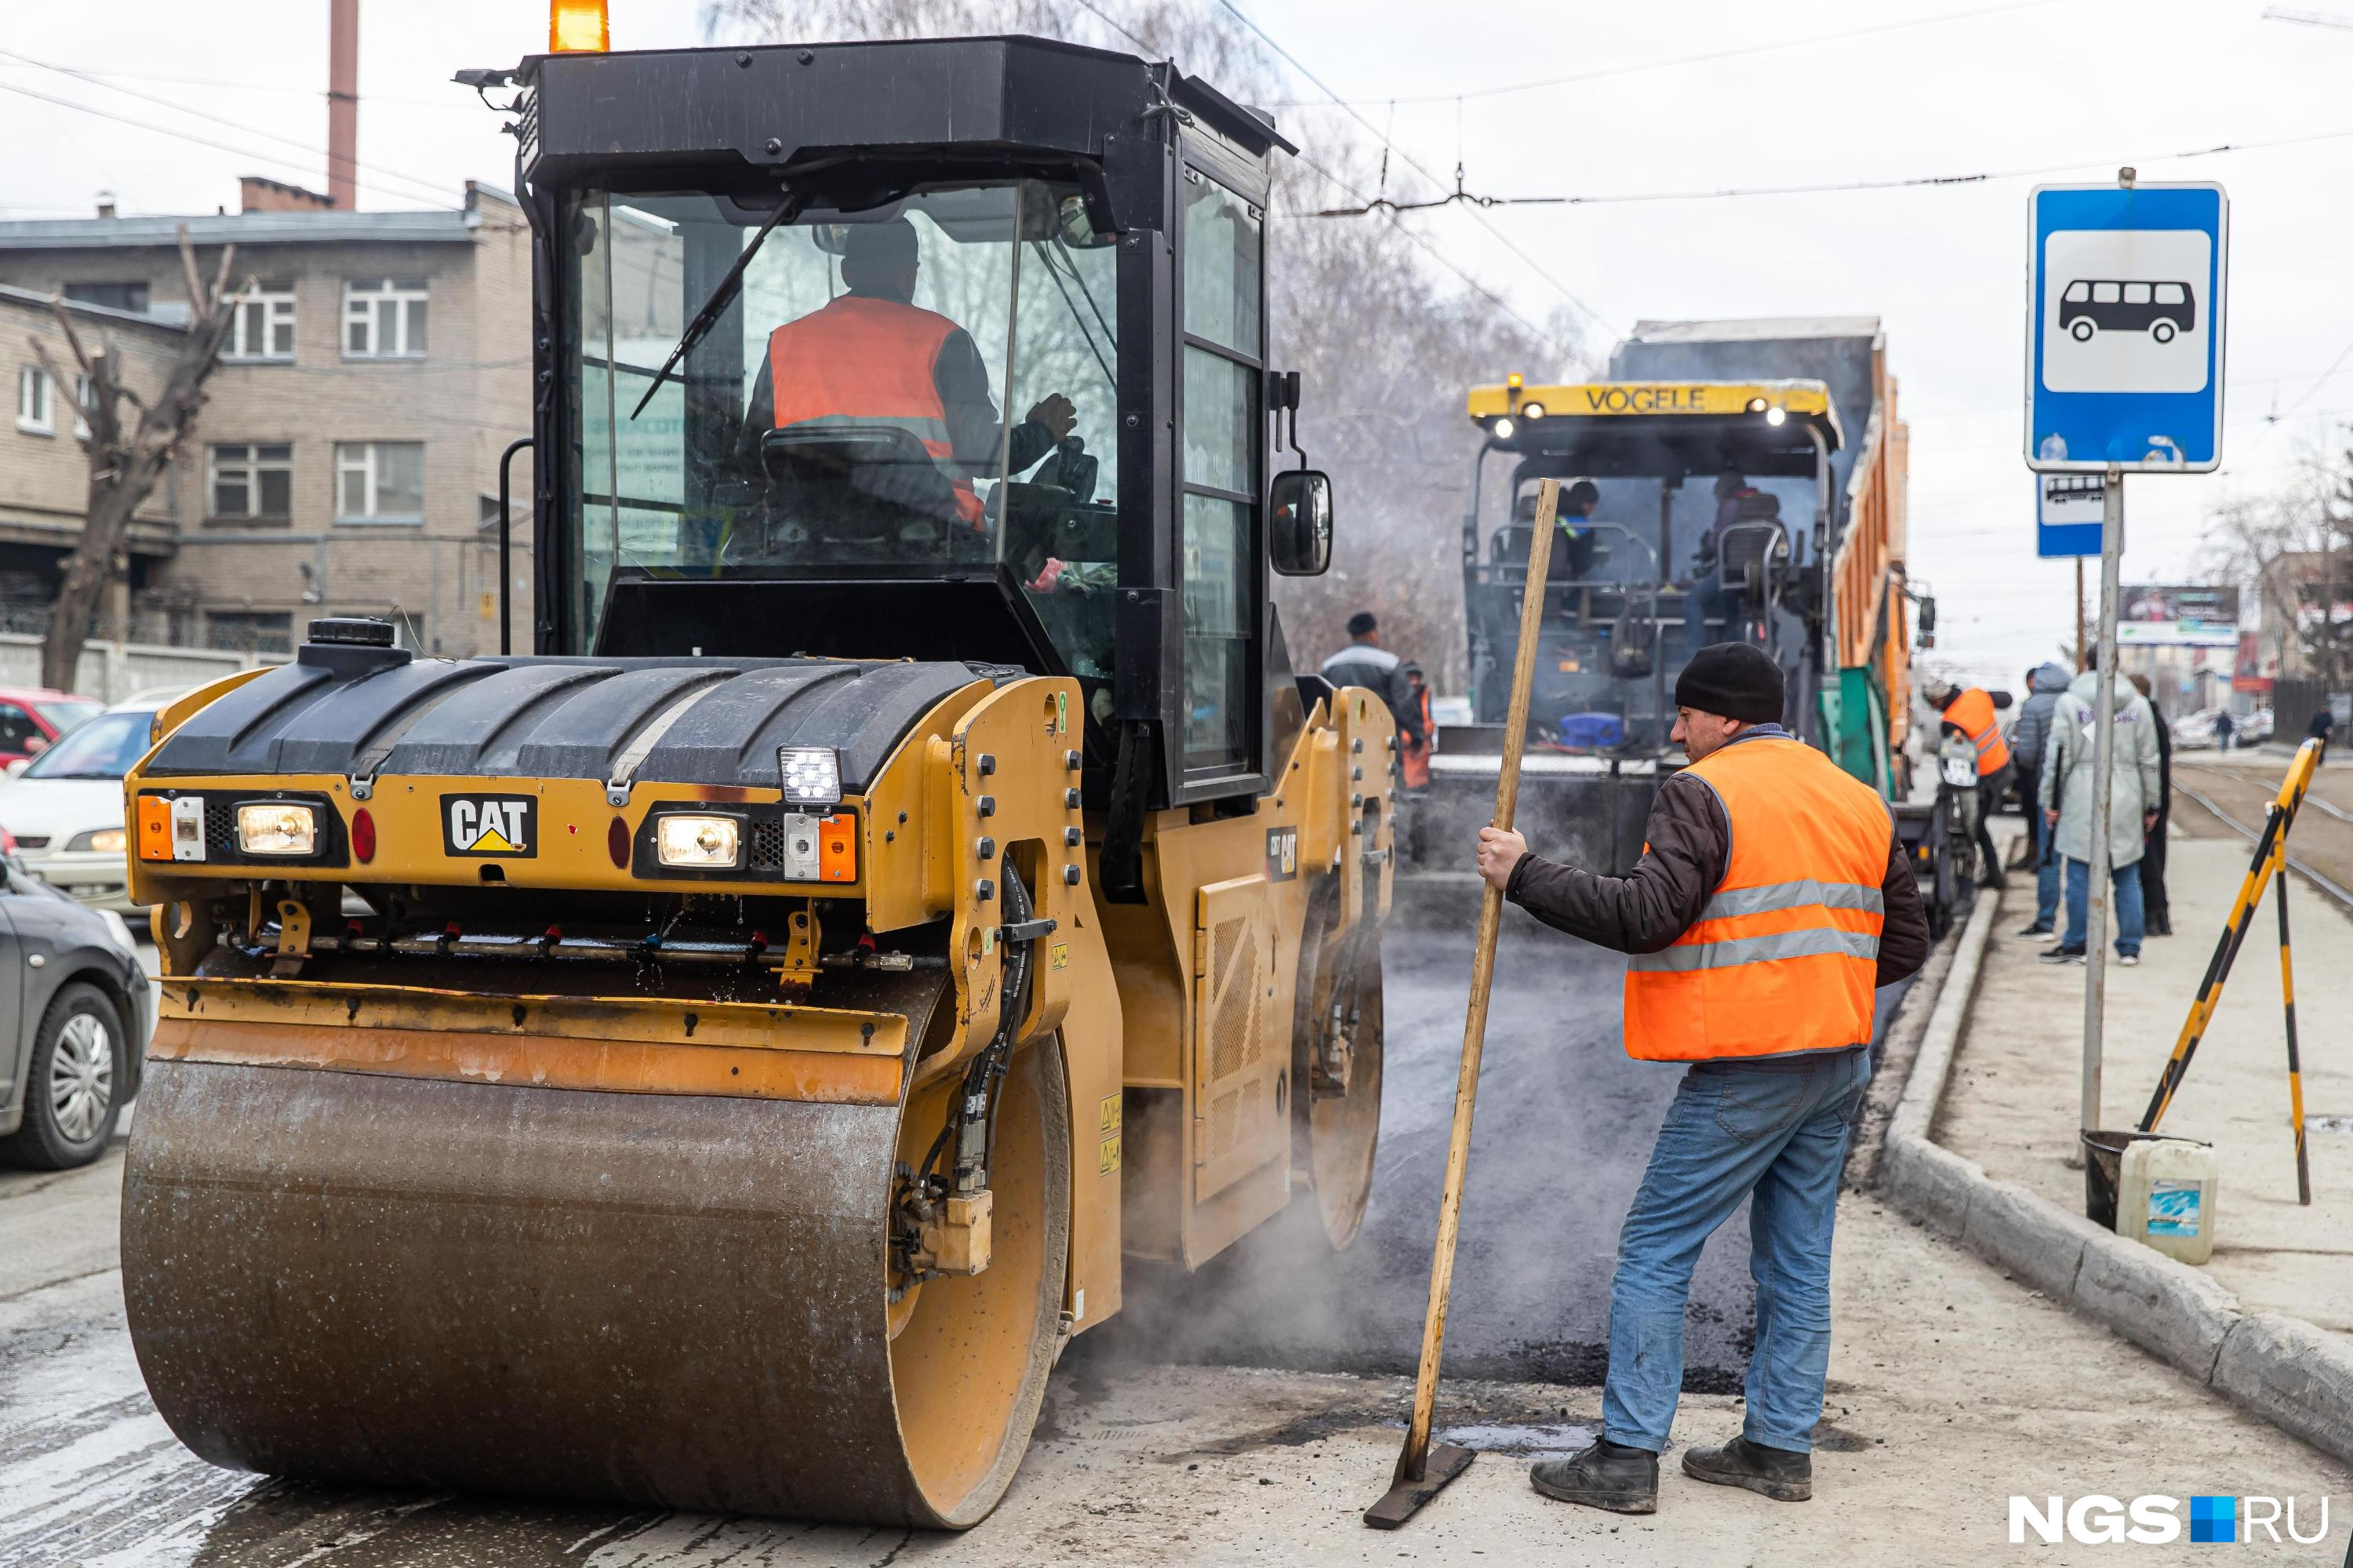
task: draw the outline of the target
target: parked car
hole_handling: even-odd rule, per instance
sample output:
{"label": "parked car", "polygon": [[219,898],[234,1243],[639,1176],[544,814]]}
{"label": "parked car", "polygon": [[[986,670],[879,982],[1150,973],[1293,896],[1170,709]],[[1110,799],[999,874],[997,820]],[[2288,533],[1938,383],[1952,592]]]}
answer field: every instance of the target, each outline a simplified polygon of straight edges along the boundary
{"label": "parked car", "polygon": [[2192,750],[2216,747],[2219,744],[2216,726],[2218,716],[2223,710],[2216,707],[2184,714],[2171,721],[2171,744],[2176,750]]}
{"label": "parked car", "polygon": [[62,736],[102,713],[104,705],[92,698],[41,688],[0,688],[0,767],[38,756]]}
{"label": "parked car", "polygon": [[0,861],[0,1160],[48,1170],[89,1164],[103,1151],[121,1118],[122,1107],[137,1092],[155,1021],[156,997],[124,920],[111,911],[88,909],[36,877],[13,857]]}
{"label": "parked car", "polygon": [[155,712],[178,693],[145,693],[100,714],[0,781],[0,827],[15,838],[18,853],[28,871],[90,906],[130,913],[122,778],[149,747]]}

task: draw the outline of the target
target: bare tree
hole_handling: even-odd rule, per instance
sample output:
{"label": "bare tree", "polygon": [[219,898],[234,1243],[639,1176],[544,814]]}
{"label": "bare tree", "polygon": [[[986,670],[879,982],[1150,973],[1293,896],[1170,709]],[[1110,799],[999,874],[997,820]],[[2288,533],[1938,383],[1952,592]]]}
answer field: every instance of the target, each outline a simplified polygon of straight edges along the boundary
{"label": "bare tree", "polygon": [[[1472,461],[1481,439],[1463,411],[1467,387],[1522,371],[1533,381],[1590,366],[1564,311],[1535,332],[1433,265],[1408,221],[1392,216],[1319,219],[1314,213],[1369,196],[1382,178],[1344,120],[1324,113],[1285,124],[1303,157],[1277,160],[1269,225],[1271,354],[1277,366],[1303,373],[1300,440],[1313,463],[1332,472],[1339,506],[1332,569],[1324,578],[1277,578],[1276,598],[1294,661],[1307,668],[1345,641],[1344,621],[1358,609],[1376,612],[1389,648],[1423,663],[1438,691],[1462,691],[1467,682],[1467,641],[1461,599],[1461,536]],[[1124,49],[1176,63],[1246,104],[1291,97],[1280,63],[1222,7],[1201,0],[1124,0],[1077,7],[1026,0],[712,0],[702,15],[712,38],[789,42],[1023,32]],[[1408,183],[1391,170],[1388,194],[1404,197]]]}
{"label": "bare tree", "polygon": [[2198,560],[2201,570],[2255,597],[2273,654],[2289,669],[2293,650],[2331,689],[2341,688],[2353,666],[2353,623],[2336,614],[2353,566],[2346,552],[2353,538],[2353,452],[2335,461],[2315,450],[2305,454],[2286,479],[2261,493],[2235,495],[2210,514]]}
{"label": "bare tree", "polygon": [[[191,308],[187,334],[160,391],[144,399],[119,378],[119,356],[103,342],[87,345],[60,299],[50,305],[89,389],[81,412],[90,474],[82,535],[64,566],[43,643],[41,680],[51,688],[70,691],[100,597],[121,568],[118,564],[133,514],[147,498],[190,434],[234,317],[237,297],[225,291],[235,247],[225,247],[209,284],[199,274],[188,229],[183,226],[177,238]],[[31,344],[55,387],[70,386],[39,339]],[[125,423],[125,404],[140,410],[135,426]]]}

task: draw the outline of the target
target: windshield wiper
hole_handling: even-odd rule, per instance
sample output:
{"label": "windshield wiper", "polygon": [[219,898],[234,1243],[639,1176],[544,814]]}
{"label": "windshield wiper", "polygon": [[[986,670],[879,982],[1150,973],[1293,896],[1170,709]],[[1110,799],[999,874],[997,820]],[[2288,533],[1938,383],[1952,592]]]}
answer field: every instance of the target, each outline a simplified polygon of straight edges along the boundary
{"label": "windshield wiper", "polygon": [[795,217],[806,204],[806,195],[798,189],[788,189],[781,201],[766,218],[689,323],[629,416],[634,421],[684,356],[701,343],[734,298],[746,268],[775,228]]}

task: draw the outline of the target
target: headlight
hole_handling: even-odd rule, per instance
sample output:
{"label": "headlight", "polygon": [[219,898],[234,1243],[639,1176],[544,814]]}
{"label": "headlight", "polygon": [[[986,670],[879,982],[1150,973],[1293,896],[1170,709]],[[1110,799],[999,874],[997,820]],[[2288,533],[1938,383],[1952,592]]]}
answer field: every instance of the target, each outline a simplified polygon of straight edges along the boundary
{"label": "headlight", "polygon": [[787,805],[801,808],[830,808],[839,803],[842,796],[839,753],[832,747],[781,747],[778,753],[782,793]]}
{"label": "headlight", "polygon": [[657,857],[664,866],[733,869],[740,863],[741,826],[735,818],[691,814],[666,814],[657,821]]}
{"label": "headlight", "polygon": [[95,911],[106,926],[111,944],[127,956],[135,956],[136,950],[132,935],[126,923],[120,915],[111,910]]}
{"label": "headlight", "polygon": [[1507,417],[1494,418],[1492,427],[1492,433],[1496,440],[1506,440],[1512,439],[1515,427],[1514,421]]}
{"label": "headlight", "polygon": [[124,829],[90,830],[74,836],[65,846],[67,852],[93,852],[121,853],[126,848],[127,835]]}
{"label": "headlight", "polygon": [[1765,416],[1767,423],[1770,426],[1778,427],[1785,423],[1787,417],[1786,410],[1779,407],[1775,407],[1767,409]]}
{"label": "headlight", "polygon": [[1541,419],[1546,414],[1545,405],[1540,402],[1526,402],[1522,405],[1520,413],[1523,418],[1531,421]]}
{"label": "headlight", "polygon": [[271,802],[239,805],[237,809],[237,837],[241,853],[253,855],[309,857],[317,852],[316,814],[310,805]]}

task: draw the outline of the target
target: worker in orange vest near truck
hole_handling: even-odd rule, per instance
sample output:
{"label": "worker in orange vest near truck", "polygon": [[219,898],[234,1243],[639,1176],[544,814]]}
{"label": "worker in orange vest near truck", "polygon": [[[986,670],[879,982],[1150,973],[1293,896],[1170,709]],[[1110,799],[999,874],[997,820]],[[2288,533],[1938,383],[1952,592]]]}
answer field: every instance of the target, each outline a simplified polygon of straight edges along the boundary
{"label": "worker in orange vest near truck", "polygon": [[2012,769],[2011,752],[1997,721],[1997,711],[2011,705],[2010,694],[1973,687],[1960,688],[1947,684],[1929,693],[1942,715],[1942,723],[1964,735],[1977,749],[1978,812],[1977,841],[1982,865],[1980,884],[1992,888],[2006,887],[2006,877],[1987,822],[2008,789]]}
{"label": "worker in orange vest near truck", "polygon": [[920,270],[919,235],[908,218],[896,217],[881,222],[845,225],[841,266],[844,294],[773,331],[754,383],[737,460],[747,474],[762,472],[761,440],[769,430],[903,429],[930,455],[936,471],[911,475],[902,462],[852,463],[850,490],[908,511],[929,514],[975,534],[987,528],[973,479],[995,474],[1001,456],[1008,472],[1018,473],[1039,462],[1076,426],[1076,408],[1059,392],[1039,401],[1010,432],[1001,429],[985,362],[969,334],[951,319],[912,303]]}
{"label": "worker in orange vest near truck", "polygon": [[1685,1474],[1786,1501],[1810,1497],[1810,1434],[1821,1413],[1830,1344],[1830,1266],[1837,1192],[1851,1124],[1870,1077],[1875,991],[1917,971],[1929,944],[1915,876],[1881,797],[1782,727],[1784,675],[1771,658],[1753,645],[1724,643],[1699,650],[1677,681],[1674,732],[1692,763],[1661,785],[1648,819],[1646,851],[1628,877],[1599,875],[1539,858],[1517,832],[1487,826],[1477,848],[1480,874],[1547,927],[1626,954],[1623,1039],[1630,1056],[1686,1067],[1620,1236],[1610,1302],[1609,1361],[1599,1439],[1571,1458],[1534,1467],[1535,1489],[1558,1499],[1630,1514],[1656,1510],[1658,1465],[1682,1388],[1683,1322],[1693,1270],[1705,1239],[1748,1199],[1757,1319],[1741,1433],[1722,1446],[1684,1448]]}
{"label": "worker in orange vest near truck", "polygon": [[1420,723],[1419,735],[1401,727],[1399,758],[1402,781],[1407,789],[1418,790],[1428,788],[1430,779],[1430,756],[1438,745],[1439,732],[1431,715],[1430,695],[1425,673],[1418,663],[1407,662],[1400,669],[1406,682],[1409,706],[1417,713]]}

